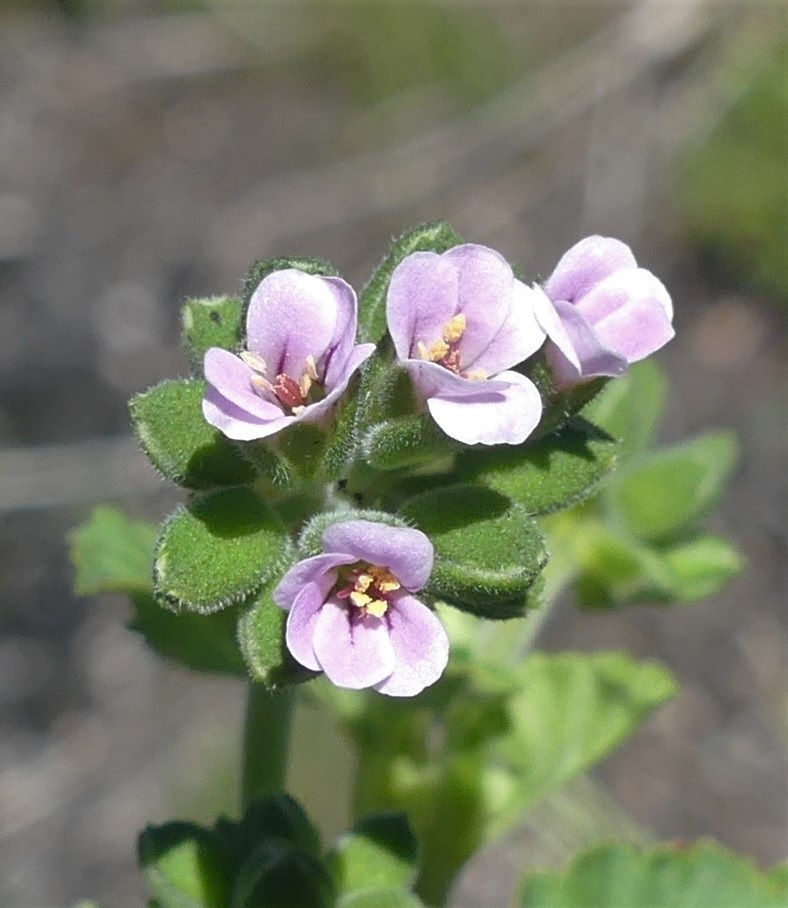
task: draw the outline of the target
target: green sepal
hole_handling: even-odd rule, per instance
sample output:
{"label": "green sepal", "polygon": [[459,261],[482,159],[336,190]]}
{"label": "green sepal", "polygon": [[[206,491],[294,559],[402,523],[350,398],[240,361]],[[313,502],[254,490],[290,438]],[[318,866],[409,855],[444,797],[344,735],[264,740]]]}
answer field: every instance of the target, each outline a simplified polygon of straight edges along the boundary
{"label": "green sepal", "polygon": [[322,468],[325,449],[328,437],[325,427],[314,423],[301,422],[289,426],[279,433],[274,443],[275,451],[286,462],[290,475],[295,474],[304,479],[312,479]]}
{"label": "green sepal", "polygon": [[335,903],[333,884],[327,869],[318,859],[295,848],[283,839],[269,838],[264,840],[255,848],[241,867],[235,879],[231,898],[224,908],[281,908],[331,908]]}
{"label": "green sepal", "polygon": [[429,491],[411,499],[402,506],[400,514],[428,535],[435,548],[434,568],[425,592],[458,607],[492,618],[512,617],[512,603],[519,601],[521,606],[517,614],[521,614],[528,605],[527,595],[547,561],[544,539],[535,522],[525,509],[498,492],[478,486],[459,484]]}
{"label": "green sepal", "polygon": [[667,389],[667,383],[663,372],[653,360],[647,359],[632,366],[626,375],[607,383],[602,393],[595,397],[583,411],[584,416],[620,442],[622,459],[636,453],[647,450],[653,440],[664,409]]}
{"label": "green sepal", "polygon": [[178,379],[165,381],[132,398],[129,405],[133,427],[143,449],[155,467],[162,475],[184,487],[192,489],[204,489],[225,485],[237,485],[252,482],[255,476],[254,469],[227,438],[205,420],[202,411],[202,402],[206,387],[205,381],[198,379]]}
{"label": "green sepal", "polygon": [[245,313],[253,294],[262,280],[275,271],[290,269],[296,269],[311,275],[334,277],[339,276],[337,269],[327,261],[318,258],[298,257],[278,257],[270,259],[256,261],[252,266],[244,279],[242,293],[243,309]]}
{"label": "green sepal", "polygon": [[457,458],[457,471],[463,478],[472,479],[507,496],[533,514],[543,514],[572,506],[592,494],[598,482],[616,465],[617,446],[611,437],[581,417],[575,417],[555,433],[531,444],[516,446],[498,446],[488,451],[464,453]]}
{"label": "green sepal", "polygon": [[311,679],[319,674],[305,668],[292,657],[286,645],[285,636],[287,613],[273,602],[271,595],[272,584],[268,584],[238,619],[237,630],[237,640],[249,673],[252,678],[271,690]]}
{"label": "green sepal", "polygon": [[371,816],[363,819],[337,840],[327,859],[339,893],[350,893],[357,890],[396,887],[407,889],[414,884],[418,867],[418,843],[406,815],[402,813],[386,813]]}
{"label": "green sepal", "polygon": [[233,867],[231,862],[212,833],[196,824],[176,821],[159,826],[148,826],[140,835],[138,841],[138,862],[145,878],[158,903],[164,908],[226,908],[230,899]]}
{"label": "green sepal", "polygon": [[447,222],[435,222],[421,225],[399,237],[392,245],[388,253],[377,267],[369,281],[361,292],[359,299],[359,341],[378,343],[385,333],[386,327],[386,297],[392,273],[400,262],[415,251],[430,251],[441,253],[459,244],[463,241]]}
{"label": "green sepal", "polygon": [[577,856],[568,867],[558,871],[542,871],[526,876],[519,894],[519,904],[524,908],[583,908],[590,905],[603,905],[607,908],[632,908],[636,906],[669,906],[673,908],[697,908],[703,906],[718,908],[780,908],[785,905],[784,895],[766,872],[760,870],[749,860],[709,840],[690,844],[662,845],[646,850],[623,844],[608,844],[596,847]]}
{"label": "green sepal", "polygon": [[693,528],[713,507],[720,499],[737,459],[738,449],[735,436],[727,431],[707,434],[669,447],[664,447],[631,463],[618,474],[606,497],[616,517],[630,532],[643,539],[658,541],[671,539]]}
{"label": "green sepal", "polygon": [[364,455],[367,462],[377,470],[391,470],[414,466],[449,455],[463,447],[444,434],[428,415],[416,413],[386,420],[371,427],[367,433],[364,442]]}
{"label": "green sepal", "polygon": [[329,482],[345,476],[351,467],[355,456],[357,444],[357,422],[361,376],[357,371],[351,378],[346,390],[333,410],[333,428],[327,439],[318,472],[321,479]]}
{"label": "green sepal", "polygon": [[322,536],[325,530],[333,524],[353,520],[365,520],[384,524],[395,527],[406,527],[410,525],[407,521],[396,515],[383,511],[364,509],[345,509],[341,510],[331,511],[316,514],[306,523],[299,536],[297,546],[300,558],[312,557],[323,552]]}
{"label": "green sepal", "polygon": [[215,491],[194,497],[187,506],[178,508],[165,522],[157,540],[154,564],[154,588],[156,595],[174,609],[210,613],[247,598],[282,566],[288,550],[288,540],[280,521],[256,493],[247,487]]}
{"label": "green sepal", "polygon": [[182,335],[185,348],[193,371],[196,376],[202,376],[204,356],[208,349],[216,347],[232,351],[240,346],[244,331],[241,298],[232,296],[218,296],[202,299],[188,299],[182,310]]}
{"label": "green sepal", "polygon": [[543,400],[543,412],[540,422],[532,436],[534,440],[553,433],[581,411],[596,397],[609,381],[606,377],[593,378],[568,388],[561,389],[555,388],[551,371],[543,351],[516,369],[533,381],[538,389]]}

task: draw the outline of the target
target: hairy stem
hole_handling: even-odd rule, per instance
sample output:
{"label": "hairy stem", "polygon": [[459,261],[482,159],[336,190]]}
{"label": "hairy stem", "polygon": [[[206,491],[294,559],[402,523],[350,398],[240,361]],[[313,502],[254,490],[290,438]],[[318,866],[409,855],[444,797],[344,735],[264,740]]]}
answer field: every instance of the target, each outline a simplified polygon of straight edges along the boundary
{"label": "hairy stem", "polygon": [[255,799],[284,791],[285,787],[291,722],[294,694],[292,688],[270,691],[260,684],[249,682],[243,744],[242,765],[242,803],[245,808]]}

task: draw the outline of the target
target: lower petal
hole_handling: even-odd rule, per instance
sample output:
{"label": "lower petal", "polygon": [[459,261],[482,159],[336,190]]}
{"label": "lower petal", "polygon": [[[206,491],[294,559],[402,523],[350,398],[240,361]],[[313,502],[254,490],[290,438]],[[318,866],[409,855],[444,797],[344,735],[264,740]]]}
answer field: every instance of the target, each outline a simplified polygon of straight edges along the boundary
{"label": "lower petal", "polygon": [[518,373],[504,371],[490,382],[480,381],[467,383],[470,387],[464,397],[437,396],[427,399],[427,406],[434,420],[446,434],[465,444],[520,444],[528,438],[538,424],[542,413],[542,402],[538,391],[531,381]]}
{"label": "lower petal", "polygon": [[322,607],[315,625],[312,641],[315,655],[320,667],[334,684],[340,687],[355,689],[367,688],[377,684],[390,675],[395,667],[395,655],[385,620],[369,616],[359,621],[351,620],[346,606],[330,598]]}
{"label": "lower petal", "polygon": [[394,600],[389,612],[389,635],[396,659],[396,665],[392,673],[382,681],[374,685],[375,689],[382,693],[393,696],[413,696],[439,679],[448,664],[449,640],[444,628],[434,612],[414,597],[404,595]]}
{"label": "lower petal", "polygon": [[565,356],[562,349],[556,346],[548,347],[548,357],[557,387],[567,387],[589,378],[597,376],[620,376],[626,371],[628,363],[625,356],[605,344],[599,334],[587,321],[574,304],[558,300],[554,305],[561,319],[563,327],[571,343],[579,367]]}
{"label": "lower petal", "polygon": [[202,407],[204,417],[208,423],[218,429],[228,438],[239,441],[257,440],[268,437],[280,431],[296,419],[293,417],[284,415],[278,410],[276,417],[269,419],[259,417],[241,408],[225,397],[214,387],[209,386],[204,397]]}

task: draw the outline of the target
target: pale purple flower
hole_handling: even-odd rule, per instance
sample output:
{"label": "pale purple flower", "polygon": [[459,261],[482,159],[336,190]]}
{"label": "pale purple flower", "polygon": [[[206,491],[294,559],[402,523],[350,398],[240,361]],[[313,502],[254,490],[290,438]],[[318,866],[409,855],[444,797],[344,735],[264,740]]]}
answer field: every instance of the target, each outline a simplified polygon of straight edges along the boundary
{"label": "pale purple flower", "polygon": [[564,254],[543,287],[543,292],[537,302],[537,318],[549,337],[547,355],[557,387],[568,387],[597,376],[617,376],[623,374],[631,364],[658,350],[674,336],[672,324],[673,311],[671,299],[664,285],[649,271],[638,267],[630,248],[619,240],[598,236],[590,236],[580,241]]}
{"label": "pale purple flower", "polygon": [[545,333],[535,319],[533,300],[539,293],[517,280],[505,259],[493,249],[468,243],[442,253],[416,252],[405,258],[393,272],[387,298],[387,320],[398,358],[412,380],[417,394],[444,433],[466,444],[517,444],[524,441],[539,423],[542,410],[541,398],[534,384],[523,375],[510,370],[533,354],[545,341]]}
{"label": "pale purple flower", "polygon": [[233,440],[250,440],[268,437],[299,421],[315,422],[323,419],[345,389],[352,374],[374,350],[374,344],[356,345],[357,303],[353,289],[341,278],[310,275],[296,269],[273,271],[262,280],[251,298],[246,319],[246,349],[237,355],[220,348],[209,348],[204,357],[204,373],[209,386],[203,400],[203,412],[206,420]]}
{"label": "pale purple flower", "polygon": [[336,686],[355,689],[371,687],[382,693],[395,696],[413,696],[438,679],[448,663],[449,641],[438,616],[412,594],[425,587],[433,566],[433,545],[423,533],[411,528],[395,527],[365,520],[350,520],[330,525],[322,535],[324,553],[298,562],[288,571],[272,594],[275,602],[288,611],[286,645],[295,659],[310,670],[323,671]]}

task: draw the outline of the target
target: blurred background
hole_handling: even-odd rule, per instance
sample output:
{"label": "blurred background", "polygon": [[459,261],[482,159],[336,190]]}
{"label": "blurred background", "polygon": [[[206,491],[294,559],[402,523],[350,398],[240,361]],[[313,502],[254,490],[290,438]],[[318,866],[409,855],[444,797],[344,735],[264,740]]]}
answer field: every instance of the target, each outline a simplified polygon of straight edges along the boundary
{"label": "blurred background", "polygon": [[[583,614],[564,601],[542,633],[543,648],[618,649],[664,661],[680,678],[684,691],[595,775],[605,804],[658,838],[714,837],[765,865],[786,858],[786,540],[785,536],[786,314],[788,290],[788,7],[780,0],[540,0],[423,0],[419,2],[219,0],[3,0],[0,4],[0,651],[0,904],[14,908],[50,908],[88,897],[122,908],[144,901],[134,866],[134,839],[141,826],[177,815],[203,820],[236,807],[235,766],[243,700],[239,682],[207,679],[162,663],[124,625],[126,606],[120,599],[75,600],[65,537],[98,501],[113,500],[137,516],[161,519],[180,496],[154,473],[130,436],[125,402],[132,393],[188,370],[179,345],[179,308],[185,296],[233,293],[253,258],[300,253],[330,259],[359,287],[394,235],[421,221],[447,218],[465,239],[494,246],[533,278],[548,276],[562,251],[590,232],[620,237],[672,290],[678,336],[658,357],[672,383],[664,441],[721,426],[737,430],[743,455],[724,508],[713,518],[713,529],[736,540],[749,566],[718,600],[679,608],[637,607],[615,614]],[[529,827],[469,867],[456,892],[456,905],[505,905],[491,885],[513,879],[525,849],[560,856],[575,834],[549,804]],[[346,809],[320,767],[310,806],[330,835],[342,827]],[[322,716],[302,717],[296,736],[329,734]],[[292,771],[297,789],[314,770],[297,757]]]}

